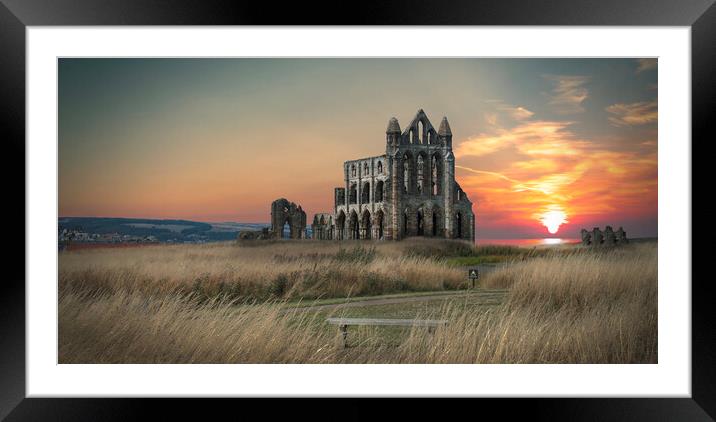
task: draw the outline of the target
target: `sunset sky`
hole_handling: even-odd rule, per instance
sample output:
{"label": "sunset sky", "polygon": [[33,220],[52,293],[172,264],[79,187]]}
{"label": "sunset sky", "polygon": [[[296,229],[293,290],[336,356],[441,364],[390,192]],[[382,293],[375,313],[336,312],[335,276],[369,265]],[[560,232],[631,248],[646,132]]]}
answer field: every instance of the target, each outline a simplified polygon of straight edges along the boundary
{"label": "sunset sky", "polygon": [[280,196],[303,205],[310,223],[315,212],[331,212],[334,188],[343,184],[342,161],[385,153],[385,130],[389,118],[395,116],[403,128],[421,107],[436,127],[446,115],[452,127],[457,179],[474,204],[477,238],[578,237],[580,228],[623,226],[629,237],[657,236],[657,60],[649,59],[341,59],[59,59],[59,216],[89,216],[187,219],[201,221],[269,222],[269,203]]}

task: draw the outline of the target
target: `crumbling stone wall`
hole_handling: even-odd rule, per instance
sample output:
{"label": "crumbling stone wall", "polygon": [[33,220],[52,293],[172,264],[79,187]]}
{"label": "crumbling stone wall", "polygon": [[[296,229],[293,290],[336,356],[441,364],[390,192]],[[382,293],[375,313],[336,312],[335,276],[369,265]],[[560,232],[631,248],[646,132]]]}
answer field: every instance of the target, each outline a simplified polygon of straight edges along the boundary
{"label": "crumbling stone wall", "polygon": [[271,222],[270,237],[278,239],[283,238],[283,229],[285,224],[288,223],[290,232],[288,237],[292,239],[301,239],[306,237],[306,215],[301,206],[289,201],[283,197],[272,202],[271,207]]}
{"label": "crumbling stone wall", "polygon": [[334,234],[333,232],[335,225],[333,221],[333,215],[329,213],[319,213],[314,216],[312,227],[312,239],[322,240],[333,239]]}
{"label": "crumbling stone wall", "polygon": [[606,226],[603,233],[598,227],[594,227],[592,231],[588,231],[585,229],[581,229],[581,244],[584,246],[611,246],[629,243],[626,234],[622,226],[615,232],[611,226]]}

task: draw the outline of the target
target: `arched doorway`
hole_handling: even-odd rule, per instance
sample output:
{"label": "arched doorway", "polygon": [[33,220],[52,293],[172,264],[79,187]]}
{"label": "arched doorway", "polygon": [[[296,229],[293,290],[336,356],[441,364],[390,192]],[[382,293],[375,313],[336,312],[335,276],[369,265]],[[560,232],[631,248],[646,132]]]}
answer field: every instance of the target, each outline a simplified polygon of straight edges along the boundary
{"label": "arched doorway", "polygon": [[359,233],[359,226],[357,213],[354,211],[352,211],[350,217],[349,223],[350,237],[352,239],[358,239],[360,238]]}
{"label": "arched doorway", "polygon": [[362,215],[361,222],[361,234],[360,239],[371,239],[371,216],[369,211],[365,210]]}
{"label": "arched doorway", "polygon": [[377,211],[376,215],[377,235],[377,239],[382,240],[384,236],[384,214],[382,210],[382,209]]}
{"label": "arched doorway", "polygon": [[336,236],[338,240],[343,240],[345,237],[345,224],[346,216],[344,212],[340,211],[336,220],[336,224],[337,230]]}
{"label": "arched doorway", "polygon": [[282,227],[282,235],[281,237],[285,239],[289,239],[293,237],[291,231],[291,227],[289,223],[288,219],[286,219]]}

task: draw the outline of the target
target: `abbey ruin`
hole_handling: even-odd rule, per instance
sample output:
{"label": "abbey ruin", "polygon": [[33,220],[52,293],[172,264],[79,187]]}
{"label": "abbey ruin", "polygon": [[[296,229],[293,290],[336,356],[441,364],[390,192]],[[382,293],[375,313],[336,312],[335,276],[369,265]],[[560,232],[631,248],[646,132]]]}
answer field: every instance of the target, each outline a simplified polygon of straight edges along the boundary
{"label": "abbey ruin", "polygon": [[592,231],[588,231],[584,229],[581,230],[581,244],[584,246],[612,246],[622,244],[627,244],[628,240],[626,236],[626,232],[621,227],[615,232],[611,226],[607,226],[603,232],[598,227],[594,227]]}
{"label": "abbey ruin", "polygon": [[411,236],[440,237],[475,241],[475,218],[472,208],[472,203],[455,179],[455,164],[452,149],[452,134],[447,118],[443,118],[437,131],[421,108],[402,132],[397,118],[390,118],[386,131],[385,154],[343,162],[344,185],[334,189],[334,206],[332,212],[316,214],[313,220],[312,229],[314,239],[357,239],[398,240]]}
{"label": "abbey ruin", "polygon": [[284,237],[284,226],[287,225],[288,229],[287,237],[291,239],[301,239],[306,238],[306,215],[301,206],[289,201],[283,197],[274,201],[271,205],[271,227],[269,231],[269,237],[279,239]]}

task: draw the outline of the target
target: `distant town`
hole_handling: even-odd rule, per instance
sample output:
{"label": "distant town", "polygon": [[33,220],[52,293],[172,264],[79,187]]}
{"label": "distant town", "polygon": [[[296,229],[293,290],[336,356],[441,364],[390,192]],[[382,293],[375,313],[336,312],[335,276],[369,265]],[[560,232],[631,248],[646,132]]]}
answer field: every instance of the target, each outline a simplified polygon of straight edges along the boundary
{"label": "distant town", "polygon": [[118,233],[108,233],[104,234],[94,233],[89,233],[78,230],[69,230],[65,228],[61,230],[58,237],[58,241],[61,243],[74,242],[100,242],[117,243],[124,242],[147,243],[158,243],[159,239],[154,235],[144,236],[122,235]]}
{"label": "distant town", "polygon": [[232,222],[208,223],[185,220],[166,220],[119,218],[81,217],[63,217],[58,220],[58,246],[60,250],[70,247],[87,247],[103,245],[110,245],[117,246],[139,244],[172,243],[183,243],[194,244],[232,240],[236,239],[239,232],[247,230],[260,230],[264,227],[268,227],[268,223],[236,223]]}

